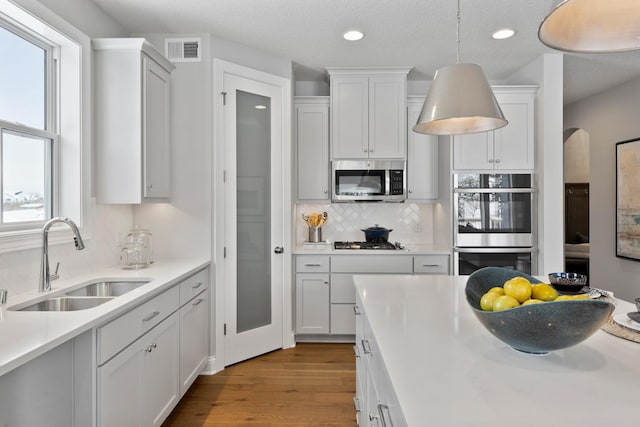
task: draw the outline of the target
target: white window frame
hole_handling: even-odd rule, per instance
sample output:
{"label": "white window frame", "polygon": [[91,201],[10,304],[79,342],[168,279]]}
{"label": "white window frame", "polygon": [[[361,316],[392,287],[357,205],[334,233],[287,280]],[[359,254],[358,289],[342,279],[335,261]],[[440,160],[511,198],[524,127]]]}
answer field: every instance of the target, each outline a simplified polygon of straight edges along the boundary
{"label": "white window frame", "polygon": [[[85,240],[91,238],[90,213],[92,203],[90,191],[91,187],[91,154],[90,150],[91,122],[91,82],[90,78],[91,50],[90,38],[37,2],[26,0],[17,0],[27,5],[28,10],[10,0],[0,0],[0,19],[59,48],[56,53],[59,61],[57,68],[59,72],[55,78],[57,85],[55,100],[56,123],[48,123],[59,136],[54,153],[54,182],[58,182],[54,189],[54,214],[70,218],[78,224]],[[42,225],[33,223],[24,228],[0,231],[0,253],[39,247],[42,243],[41,235]],[[69,241],[69,229],[53,227],[49,236],[49,243],[54,244]]]}

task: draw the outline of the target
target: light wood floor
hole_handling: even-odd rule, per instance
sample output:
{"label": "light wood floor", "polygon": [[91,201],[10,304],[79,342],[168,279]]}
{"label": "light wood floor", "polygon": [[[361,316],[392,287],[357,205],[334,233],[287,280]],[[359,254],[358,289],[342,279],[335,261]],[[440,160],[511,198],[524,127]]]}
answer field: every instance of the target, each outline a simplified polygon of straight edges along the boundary
{"label": "light wood floor", "polygon": [[199,377],[162,427],[214,426],[287,427],[293,426],[356,427],[353,399],[355,392],[355,361],[352,344],[333,344],[299,343],[294,349],[280,350],[228,367],[216,375]]}

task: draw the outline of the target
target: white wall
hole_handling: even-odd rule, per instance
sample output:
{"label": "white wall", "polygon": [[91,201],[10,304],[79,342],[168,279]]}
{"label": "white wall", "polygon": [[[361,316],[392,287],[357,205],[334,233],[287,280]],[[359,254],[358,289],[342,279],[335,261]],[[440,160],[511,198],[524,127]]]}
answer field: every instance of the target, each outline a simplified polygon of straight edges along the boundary
{"label": "white wall", "polygon": [[[89,272],[93,269],[118,264],[118,235],[132,226],[132,214],[130,206],[110,206],[93,204],[87,220],[91,223],[92,233],[86,240],[86,250],[76,251],[71,239],[58,245],[52,245],[49,255],[51,263],[61,262],[60,276],[68,277]],[[93,3],[82,0],[43,0],[39,3],[33,0],[14,0],[15,3],[43,18],[53,14],[85,32],[89,37],[116,36],[128,36],[121,27]],[[4,289],[9,289],[9,296],[35,290],[38,286],[41,249],[29,249],[0,254],[0,286]]]}
{"label": "white wall", "polygon": [[556,271],[564,271],[563,240],[564,233],[563,216],[563,141],[562,102],[563,86],[563,54],[545,54],[507,79],[507,84],[535,84],[539,86],[536,98],[536,129],[536,158],[537,184],[539,192],[538,207],[539,246],[540,250],[538,273],[542,275]]}
{"label": "white wall", "polygon": [[589,153],[590,141],[589,134],[582,129],[577,129],[568,137],[564,143],[564,183],[588,183],[590,179],[590,164]]}
{"label": "white wall", "polygon": [[635,79],[622,85],[567,106],[564,111],[564,120],[566,128],[581,128],[590,134],[590,163],[595,167],[590,182],[590,282],[597,286],[613,290],[617,297],[629,300],[640,297],[640,262],[616,257],[615,234],[616,173],[615,168],[615,144],[620,141],[640,137],[640,122],[637,118],[640,114],[640,79]]}

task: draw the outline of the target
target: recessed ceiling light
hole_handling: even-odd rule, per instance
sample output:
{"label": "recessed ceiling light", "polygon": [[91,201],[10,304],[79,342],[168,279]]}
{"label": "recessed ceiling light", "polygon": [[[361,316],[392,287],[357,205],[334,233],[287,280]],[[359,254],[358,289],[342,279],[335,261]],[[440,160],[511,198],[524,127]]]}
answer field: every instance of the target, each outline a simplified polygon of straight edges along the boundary
{"label": "recessed ceiling light", "polygon": [[505,29],[501,29],[493,33],[492,37],[498,40],[507,39],[515,35],[515,30],[506,28]]}
{"label": "recessed ceiling light", "polygon": [[343,36],[345,40],[352,41],[356,41],[361,40],[364,36],[365,35],[361,32],[356,30],[350,30],[352,31],[347,31]]}

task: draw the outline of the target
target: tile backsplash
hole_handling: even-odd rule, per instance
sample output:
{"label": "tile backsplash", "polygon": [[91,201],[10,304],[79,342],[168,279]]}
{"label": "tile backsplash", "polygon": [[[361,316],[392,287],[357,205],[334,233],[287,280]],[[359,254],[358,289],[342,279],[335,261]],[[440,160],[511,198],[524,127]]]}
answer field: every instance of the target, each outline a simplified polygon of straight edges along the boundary
{"label": "tile backsplash", "polygon": [[303,214],[327,211],[330,220],[322,227],[323,240],[334,241],[364,241],[364,234],[361,230],[368,227],[377,225],[394,230],[389,234],[389,240],[393,242],[424,244],[433,244],[434,210],[434,205],[430,204],[404,203],[335,203],[331,204],[299,204],[295,206],[295,243],[301,246],[308,237],[308,226],[302,218]]}

